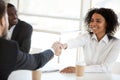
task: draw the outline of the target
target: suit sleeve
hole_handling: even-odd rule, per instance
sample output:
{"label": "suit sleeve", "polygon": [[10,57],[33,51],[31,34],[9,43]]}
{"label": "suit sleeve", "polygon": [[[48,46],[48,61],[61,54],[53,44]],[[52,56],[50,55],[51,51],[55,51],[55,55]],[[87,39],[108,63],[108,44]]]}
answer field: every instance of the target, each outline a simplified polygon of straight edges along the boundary
{"label": "suit sleeve", "polygon": [[54,55],[53,50],[52,52],[49,48],[48,50],[46,50],[42,52],[35,54],[26,54],[20,51],[18,52],[16,66],[16,70],[23,69],[31,70],[35,70],[44,66],[48,61],[52,59]]}
{"label": "suit sleeve", "polygon": [[28,24],[24,24],[25,28],[24,29],[24,34],[21,35],[23,35],[22,38],[23,39],[21,45],[20,46],[20,50],[24,52],[29,53],[31,44],[31,38],[33,30],[32,26]]}

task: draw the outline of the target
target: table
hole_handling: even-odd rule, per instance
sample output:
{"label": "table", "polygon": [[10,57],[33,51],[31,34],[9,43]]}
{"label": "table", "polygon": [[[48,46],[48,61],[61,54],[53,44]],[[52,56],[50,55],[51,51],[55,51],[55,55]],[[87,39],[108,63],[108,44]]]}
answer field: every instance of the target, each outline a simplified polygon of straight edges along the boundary
{"label": "table", "polygon": [[83,77],[76,77],[75,74],[68,74],[56,72],[53,72],[49,73],[42,73],[41,78],[41,80],[120,80],[120,74],[116,74],[104,73],[85,73]]}

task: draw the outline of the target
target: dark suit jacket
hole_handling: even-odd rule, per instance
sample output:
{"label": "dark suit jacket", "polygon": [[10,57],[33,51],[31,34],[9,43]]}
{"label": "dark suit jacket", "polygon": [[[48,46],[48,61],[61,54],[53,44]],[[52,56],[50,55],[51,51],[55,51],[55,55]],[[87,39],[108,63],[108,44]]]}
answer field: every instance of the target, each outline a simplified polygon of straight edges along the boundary
{"label": "dark suit jacket", "polygon": [[44,66],[54,55],[52,51],[50,50],[49,49],[44,51],[45,52],[40,52],[36,54],[25,54],[24,52],[20,51],[18,45],[15,41],[9,40],[7,40],[0,38],[0,80],[7,80],[7,79],[12,71],[21,69],[34,70],[38,69],[39,68]]}
{"label": "dark suit jacket", "polygon": [[23,21],[19,20],[18,21],[18,22],[15,27],[13,33],[11,37],[11,39],[17,41],[19,45],[21,51],[28,53],[29,53],[30,49],[31,41],[31,37],[33,29],[31,25]]}
{"label": "dark suit jacket", "polygon": [[6,40],[0,38],[0,80],[7,80],[7,78],[11,72],[12,71],[14,70],[16,61],[17,59],[16,60],[17,54],[16,55],[17,51],[17,45],[12,41],[10,42]]}

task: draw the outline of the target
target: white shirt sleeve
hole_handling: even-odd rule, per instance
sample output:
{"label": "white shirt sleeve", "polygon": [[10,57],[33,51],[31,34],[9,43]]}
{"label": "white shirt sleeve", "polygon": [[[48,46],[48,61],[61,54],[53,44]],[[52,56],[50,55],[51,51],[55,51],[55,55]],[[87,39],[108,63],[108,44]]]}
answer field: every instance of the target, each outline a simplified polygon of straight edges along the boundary
{"label": "white shirt sleeve", "polygon": [[89,37],[88,34],[80,34],[82,35],[78,35],[76,38],[72,39],[71,39],[67,42],[68,48],[77,48],[84,45],[87,41],[88,39],[87,38]]}

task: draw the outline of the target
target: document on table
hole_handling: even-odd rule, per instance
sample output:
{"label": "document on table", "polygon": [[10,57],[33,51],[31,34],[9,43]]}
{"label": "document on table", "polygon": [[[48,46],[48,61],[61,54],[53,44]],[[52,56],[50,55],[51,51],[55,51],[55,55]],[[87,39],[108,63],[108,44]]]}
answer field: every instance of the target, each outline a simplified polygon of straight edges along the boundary
{"label": "document on table", "polygon": [[59,67],[58,69],[56,66],[47,66],[43,68],[41,68],[42,73],[46,73],[55,72],[59,71]]}
{"label": "document on table", "polygon": [[55,72],[59,71],[59,69],[52,69],[50,70],[42,70],[42,73],[46,73]]}

